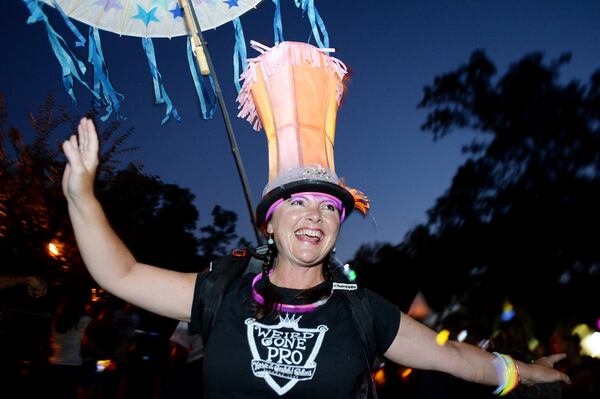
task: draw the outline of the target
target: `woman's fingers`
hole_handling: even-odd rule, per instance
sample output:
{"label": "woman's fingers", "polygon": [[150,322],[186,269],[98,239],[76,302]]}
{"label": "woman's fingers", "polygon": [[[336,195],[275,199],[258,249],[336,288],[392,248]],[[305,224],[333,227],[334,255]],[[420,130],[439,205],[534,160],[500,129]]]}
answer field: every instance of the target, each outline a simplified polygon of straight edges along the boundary
{"label": "woman's fingers", "polygon": [[561,353],[557,354],[554,354],[546,357],[551,363],[552,366],[556,363],[566,358],[566,353]]}
{"label": "woman's fingers", "polygon": [[79,137],[78,148],[82,158],[83,165],[91,172],[95,171],[98,161],[98,140],[95,127],[91,119],[87,118],[82,118],[78,127],[78,135]]}
{"label": "woman's fingers", "polygon": [[[65,168],[62,179],[62,186],[63,192],[65,196],[67,195],[68,185],[71,173],[71,168],[70,163],[67,163],[65,167]],[[64,149],[64,145],[63,143],[63,147]]]}
{"label": "woman's fingers", "polygon": [[93,154],[97,154],[99,150],[99,142],[97,133],[95,127],[93,123],[90,119],[88,119],[88,123],[90,127],[89,132],[88,139],[87,137],[88,143],[87,142],[88,147],[88,151]]}
{"label": "woman's fingers", "polygon": [[83,169],[93,173],[98,163],[98,151],[99,147],[97,134],[92,120],[84,117],[80,121],[77,127],[77,134],[70,137],[68,141],[63,144],[63,149],[74,172],[79,172]]}
{"label": "woman's fingers", "polygon": [[566,354],[564,353],[558,353],[560,354],[555,354],[543,357],[540,358],[535,361],[535,363],[545,365],[545,366],[553,368],[556,363],[566,358]]}
{"label": "woman's fingers", "polygon": [[90,119],[84,117],[80,121],[78,129],[79,133],[79,150],[83,153],[89,153],[89,141],[90,129],[89,124],[93,125]]}
{"label": "woman's fingers", "polygon": [[81,159],[81,155],[78,148],[78,144],[76,136],[72,135],[68,140],[64,142],[62,147],[65,154],[68,160],[68,165],[70,165],[72,170],[77,172],[82,171],[83,167]]}
{"label": "woman's fingers", "polygon": [[84,145],[83,141],[85,133],[84,132],[84,125],[86,118],[84,117],[85,118],[81,118],[79,123],[77,127],[78,149],[81,152],[85,151],[84,150]]}
{"label": "woman's fingers", "polygon": [[[558,362],[566,358],[566,353],[559,353],[540,358],[535,361],[534,364],[539,366],[546,367],[553,370],[544,369],[544,374],[549,372],[553,374],[550,380],[559,380],[568,384],[572,383],[570,379],[566,374],[554,369],[554,365]],[[542,381],[546,381],[544,378]]]}
{"label": "woman's fingers", "polygon": [[93,122],[88,118],[82,118],[77,127],[77,133],[73,135],[63,143],[63,150],[68,160],[63,176],[62,185],[65,196],[70,199],[85,198],[93,194],[94,178],[99,161],[98,156],[98,141],[95,128]]}

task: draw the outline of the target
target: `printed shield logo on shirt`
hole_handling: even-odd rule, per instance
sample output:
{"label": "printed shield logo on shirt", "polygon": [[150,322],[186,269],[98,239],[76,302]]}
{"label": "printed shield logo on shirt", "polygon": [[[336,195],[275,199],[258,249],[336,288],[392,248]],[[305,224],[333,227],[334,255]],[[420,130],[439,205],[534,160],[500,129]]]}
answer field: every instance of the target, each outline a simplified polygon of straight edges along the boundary
{"label": "printed shield logo on shirt", "polygon": [[279,316],[279,323],[275,325],[265,325],[252,318],[246,319],[248,343],[253,357],[251,364],[252,372],[256,377],[263,378],[278,395],[283,395],[295,386],[297,382],[313,378],[317,365],[315,361],[320,349],[325,333],[328,329],[324,324],[314,328],[299,328],[298,323],[302,316],[298,317],[287,315],[283,317]]}

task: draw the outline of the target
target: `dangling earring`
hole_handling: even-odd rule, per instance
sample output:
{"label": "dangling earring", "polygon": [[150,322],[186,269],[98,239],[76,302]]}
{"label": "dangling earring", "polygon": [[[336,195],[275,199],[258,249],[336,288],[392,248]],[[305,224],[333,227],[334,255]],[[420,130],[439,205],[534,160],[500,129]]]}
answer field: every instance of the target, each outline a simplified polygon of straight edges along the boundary
{"label": "dangling earring", "polygon": [[273,238],[273,234],[270,234],[267,241],[267,252],[265,256],[263,263],[263,274],[266,276],[272,268],[273,262],[277,252],[277,249]]}

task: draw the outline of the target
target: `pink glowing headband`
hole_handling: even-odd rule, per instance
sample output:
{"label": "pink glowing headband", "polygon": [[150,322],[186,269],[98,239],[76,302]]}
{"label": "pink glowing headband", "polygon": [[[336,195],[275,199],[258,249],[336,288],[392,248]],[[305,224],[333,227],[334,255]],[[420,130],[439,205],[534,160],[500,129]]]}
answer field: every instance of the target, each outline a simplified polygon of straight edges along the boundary
{"label": "pink glowing headband", "polygon": [[274,211],[287,199],[292,198],[299,197],[303,195],[309,195],[328,200],[332,201],[334,206],[337,208],[340,213],[340,223],[343,223],[345,219],[345,208],[343,205],[341,200],[334,196],[329,194],[317,192],[302,192],[298,193],[295,193],[286,198],[281,198],[276,201],[271,205],[267,211],[265,218],[265,222],[267,222]]}

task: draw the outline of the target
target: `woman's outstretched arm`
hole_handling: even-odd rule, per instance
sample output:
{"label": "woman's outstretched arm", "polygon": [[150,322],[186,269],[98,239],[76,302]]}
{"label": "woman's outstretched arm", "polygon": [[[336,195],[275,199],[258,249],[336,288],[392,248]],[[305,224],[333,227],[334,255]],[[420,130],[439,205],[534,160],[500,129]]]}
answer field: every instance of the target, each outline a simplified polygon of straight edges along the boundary
{"label": "woman's outstretched arm", "polygon": [[[502,382],[495,364],[496,356],[473,345],[448,340],[444,345],[437,345],[436,340],[437,333],[406,314],[402,314],[399,328],[396,336],[390,347],[384,355],[389,359],[405,366],[421,369],[442,371],[465,380],[488,385],[497,386]],[[541,358],[530,364],[515,360],[518,371],[520,383],[526,385],[559,381],[570,383],[569,377],[553,368],[554,364],[564,358],[564,353]]]}
{"label": "woman's outstretched arm", "polygon": [[63,191],[67,199],[70,218],[81,255],[88,270],[96,282],[105,289],[124,300],[154,313],[181,320],[189,320],[191,310],[196,274],[192,273],[181,273],[139,263],[112,229],[94,193],[94,182],[99,160],[98,154],[99,148],[98,137],[93,122],[87,118],[82,118],[78,126],[78,133],[63,143],[63,150],[68,160],[63,177]]}

